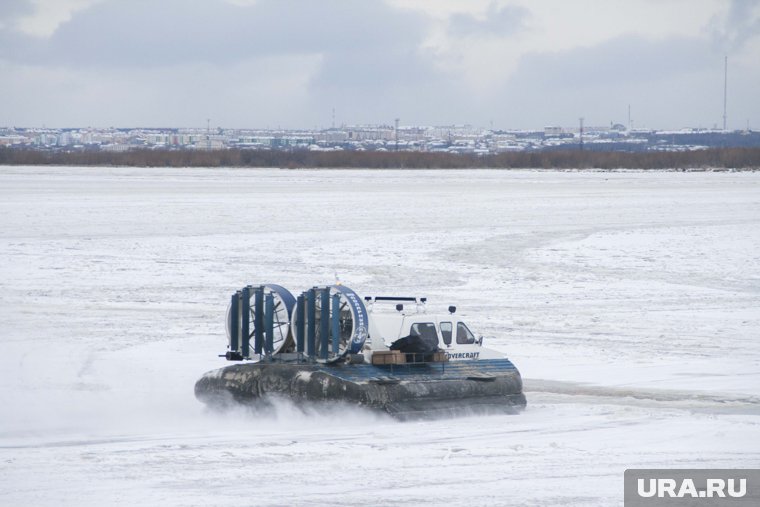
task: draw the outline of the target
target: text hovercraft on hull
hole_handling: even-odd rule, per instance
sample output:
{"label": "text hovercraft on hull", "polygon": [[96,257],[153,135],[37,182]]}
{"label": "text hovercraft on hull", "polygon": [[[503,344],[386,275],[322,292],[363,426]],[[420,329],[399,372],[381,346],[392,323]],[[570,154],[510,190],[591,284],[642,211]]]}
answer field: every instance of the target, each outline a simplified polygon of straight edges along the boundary
{"label": "text hovercraft on hull", "polygon": [[427,312],[427,298],[396,296],[360,296],[344,285],[313,287],[296,297],[284,287],[272,284],[243,287],[232,295],[227,315],[228,350],[223,356],[234,364],[204,374],[195,385],[195,397],[209,405],[224,405],[230,402],[265,404],[272,398],[287,398],[297,404],[343,402],[389,413],[399,419],[479,413],[515,413],[526,406],[520,373],[510,360],[501,353],[483,346],[483,338],[477,339],[452,305],[442,314]]}

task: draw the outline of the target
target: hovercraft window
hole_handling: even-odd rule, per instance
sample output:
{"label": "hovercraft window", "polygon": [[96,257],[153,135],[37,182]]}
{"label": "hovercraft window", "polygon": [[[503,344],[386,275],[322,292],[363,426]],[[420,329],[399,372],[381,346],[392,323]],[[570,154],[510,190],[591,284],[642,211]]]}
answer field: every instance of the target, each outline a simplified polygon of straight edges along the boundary
{"label": "hovercraft window", "polygon": [[439,325],[444,344],[450,345],[452,340],[452,322],[441,322]]}
{"label": "hovercraft window", "polygon": [[475,337],[463,322],[458,322],[457,327],[457,344],[471,344],[475,342]]}
{"label": "hovercraft window", "polygon": [[434,343],[438,343],[438,337],[434,323],[416,323],[411,326],[410,333],[411,335],[415,335],[421,337],[425,342]]}

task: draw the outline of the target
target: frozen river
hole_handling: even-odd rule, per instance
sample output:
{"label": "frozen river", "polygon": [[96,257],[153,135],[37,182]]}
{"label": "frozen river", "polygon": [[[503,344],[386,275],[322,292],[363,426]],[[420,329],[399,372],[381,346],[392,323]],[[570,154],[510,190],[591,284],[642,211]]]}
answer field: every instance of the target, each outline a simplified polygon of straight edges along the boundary
{"label": "frozen river", "polygon": [[[760,468],[760,173],[465,171],[291,171],[283,170],[0,167],[0,506],[193,505],[463,505],[622,506],[623,471],[628,468]],[[489,346],[506,352],[524,376],[529,407],[522,414],[401,423],[353,408],[337,407],[305,413],[283,403],[274,414],[211,413],[193,398],[193,384],[202,372],[224,365],[224,314],[230,293],[245,284],[280,283],[295,293],[314,285],[334,282],[336,276],[359,293],[428,295],[432,309],[455,304]]]}

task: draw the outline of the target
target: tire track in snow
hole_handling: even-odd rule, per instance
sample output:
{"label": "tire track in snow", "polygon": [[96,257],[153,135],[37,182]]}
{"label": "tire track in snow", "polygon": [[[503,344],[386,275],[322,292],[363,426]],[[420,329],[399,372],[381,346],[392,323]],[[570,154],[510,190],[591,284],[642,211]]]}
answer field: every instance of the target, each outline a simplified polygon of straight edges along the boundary
{"label": "tire track in snow", "polygon": [[760,414],[760,397],[749,395],[739,395],[724,393],[709,393],[694,391],[659,389],[648,389],[636,387],[621,387],[602,386],[582,383],[540,379],[523,379],[524,388],[530,405],[531,394],[550,395],[553,402],[561,402],[565,396],[568,402],[577,403],[581,401],[591,404],[599,404],[642,405],[672,409],[681,409],[719,413]]}

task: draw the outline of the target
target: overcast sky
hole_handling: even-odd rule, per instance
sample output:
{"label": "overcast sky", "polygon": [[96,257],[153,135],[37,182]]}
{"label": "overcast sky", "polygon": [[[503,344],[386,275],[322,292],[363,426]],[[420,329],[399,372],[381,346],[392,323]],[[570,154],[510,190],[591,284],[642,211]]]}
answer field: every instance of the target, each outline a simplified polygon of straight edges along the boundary
{"label": "overcast sky", "polygon": [[0,126],[38,127],[137,126],[206,127],[206,118],[219,127],[330,127],[334,108],[336,124],[391,123],[397,116],[403,125],[469,124],[497,128],[540,128],[547,125],[575,126],[582,115],[587,125],[627,124],[629,104],[634,127],[667,128],[722,126],[724,55],[728,56],[728,128],[760,127],[760,0],[533,0],[529,1],[439,0],[0,0]]}

